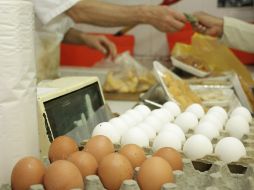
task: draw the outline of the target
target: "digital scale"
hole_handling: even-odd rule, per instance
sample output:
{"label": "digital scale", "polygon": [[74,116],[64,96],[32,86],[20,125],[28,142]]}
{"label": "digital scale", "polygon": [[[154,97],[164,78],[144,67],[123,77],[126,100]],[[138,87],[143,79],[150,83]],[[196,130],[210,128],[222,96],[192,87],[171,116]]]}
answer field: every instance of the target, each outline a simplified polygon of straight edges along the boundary
{"label": "digital scale", "polygon": [[86,139],[90,138],[93,128],[98,124],[102,122],[107,121],[112,118],[112,114],[105,102],[101,86],[97,77],[66,77],[53,80],[39,82],[37,89],[38,111],[39,142],[40,146],[40,153],[41,157],[47,156],[50,144],[56,137],[64,135],[72,137],[79,145]]}

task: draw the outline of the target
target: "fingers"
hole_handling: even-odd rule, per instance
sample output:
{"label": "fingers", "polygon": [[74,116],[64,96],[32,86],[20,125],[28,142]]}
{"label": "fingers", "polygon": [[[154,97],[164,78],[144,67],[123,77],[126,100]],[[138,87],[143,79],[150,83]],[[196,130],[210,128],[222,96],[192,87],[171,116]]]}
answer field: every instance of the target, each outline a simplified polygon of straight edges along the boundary
{"label": "fingers", "polygon": [[106,47],[107,51],[107,55],[108,55],[114,59],[117,55],[117,50],[116,45],[105,37],[104,39],[103,37],[102,45]]}
{"label": "fingers", "polygon": [[115,58],[117,54],[117,50],[116,45],[105,37],[104,36],[100,36],[99,35],[98,40],[96,44],[97,49],[103,53],[104,54],[108,56],[109,56],[114,59]]}
{"label": "fingers", "polygon": [[181,30],[185,25],[185,23],[181,22],[178,20],[173,19],[170,21],[171,25],[170,24],[171,29],[170,32],[175,32]]}
{"label": "fingers", "polygon": [[152,25],[159,30],[163,32],[175,32],[180,30],[184,27],[187,20],[184,15],[183,13],[176,11],[166,6],[153,6],[152,8],[154,9],[152,15],[155,16],[151,19],[150,20]]}
{"label": "fingers", "polygon": [[177,20],[182,23],[186,23],[187,21],[187,20],[184,14],[180,12],[170,9],[170,12],[172,12],[172,16]]}
{"label": "fingers", "polygon": [[196,25],[195,23],[194,30],[195,30],[200,33],[201,33],[205,34],[207,31],[207,27],[206,27],[202,25],[197,23]]}

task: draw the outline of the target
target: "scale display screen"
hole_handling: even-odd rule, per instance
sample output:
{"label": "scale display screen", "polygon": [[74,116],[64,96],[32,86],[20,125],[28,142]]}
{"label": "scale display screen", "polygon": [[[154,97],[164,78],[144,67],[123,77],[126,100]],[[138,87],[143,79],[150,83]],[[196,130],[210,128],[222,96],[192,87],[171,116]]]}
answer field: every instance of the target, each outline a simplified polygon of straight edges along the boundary
{"label": "scale display screen", "polygon": [[104,105],[103,99],[100,90],[99,84],[97,82],[67,94],[48,101],[44,103],[45,109],[47,116],[48,125],[46,122],[47,134],[51,143],[54,138],[63,135],[67,135],[72,137],[78,142],[84,140],[90,133],[88,125],[88,121],[93,117],[98,109]]}

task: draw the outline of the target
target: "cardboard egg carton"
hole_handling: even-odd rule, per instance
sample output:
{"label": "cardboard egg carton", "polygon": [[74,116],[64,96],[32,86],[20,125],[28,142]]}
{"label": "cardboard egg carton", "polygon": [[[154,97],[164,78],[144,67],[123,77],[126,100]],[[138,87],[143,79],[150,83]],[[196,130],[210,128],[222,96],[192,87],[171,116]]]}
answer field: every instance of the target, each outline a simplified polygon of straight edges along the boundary
{"label": "cardboard egg carton", "polygon": [[[161,188],[161,190],[254,190],[254,164],[242,165],[239,163],[227,164],[221,161],[209,162],[204,159],[200,160],[193,161],[184,158],[183,161],[184,164],[183,171],[174,171],[173,173],[175,182],[174,184],[170,183],[164,184]],[[96,175],[86,176],[86,181],[85,190],[106,190],[101,183],[100,178]],[[136,181],[135,181],[137,174],[139,168],[136,168],[134,174],[134,180],[125,180],[122,184],[119,190],[140,190],[140,189]],[[45,190],[43,186],[39,184],[31,186],[29,190]],[[0,190],[11,190],[10,185],[1,185]],[[79,189],[70,189],[73,190],[81,190]]]}
{"label": "cardboard egg carton", "polygon": [[[198,160],[192,161],[186,157],[182,152],[184,166],[182,171],[174,171],[173,173],[175,181],[175,184],[170,183],[164,184],[161,188],[161,190],[254,190],[254,122],[251,123],[250,129],[250,133],[242,138],[242,141],[246,148],[247,152],[247,156],[242,158],[237,162],[227,164],[219,159],[216,155],[212,154]],[[98,176],[92,175],[86,177],[86,190],[105,190]],[[140,190],[140,189],[136,181],[135,181],[138,169],[136,167],[133,180],[125,180],[122,184],[120,190]],[[214,147],[220,139],[229,136],[227,132],[223,130],[218,138],[211,140]],[[32,185],[29,190],[45,190],[42,185]],[[144,149],[148,157],[153,154],[152,147],[146,147]],[[11,190],[10,185],[0,185],[0,190]],[[115,144],[115,150],[118,151],[122,147],[118,144]],[[190,130],[186,135],[187,138],[192,135],[194,131]],[[49,160],[46,158],[43,160],[45,165],[49,165]],[[87,141],[84,141],[84,146]],[[71,189],[74,190],[80,190],[78,189]]]}
{"label": "cardboard egg carton", "polygon": [[[184,165],[183,171],[174,171],[173,173],[175,181],[175,184],[170,183],[164,184],[161,188],[161,190],[254,190],[254,166],[252,163],[246,167],[239,165],[234,164],[228,165],[221,161],[217,161],[213,163],[207,163],[203,161],[192,161],[188,159],[183,159]],[[105,190],[98,176],[94,175],[86,176],[86,190]],[[140,188],[135,180],[137,174],[138,168],[135,170],[134,179],[132,180],[125,180],[122,184],[119,190],[140,190]],[[44,190],[43,185],[34,185],[28,190]],[[10,185],[5,185],[0,188],[0,190],[11,190]],[[74,190],[81,190],[79,189],[71,189]]]}

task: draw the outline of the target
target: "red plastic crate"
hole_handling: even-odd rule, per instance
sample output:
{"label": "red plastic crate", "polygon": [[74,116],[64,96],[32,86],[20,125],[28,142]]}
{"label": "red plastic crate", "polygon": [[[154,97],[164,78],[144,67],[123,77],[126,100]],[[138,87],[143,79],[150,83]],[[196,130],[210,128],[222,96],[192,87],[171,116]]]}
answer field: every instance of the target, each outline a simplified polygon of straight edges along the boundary
{"label": "red plastic crate", "polygon": [[[177,42],[189,44],[191,43],[191,38],[194,33],[190,24],[186,24],[186,25],[181,31],[174,33],[169,33],[167,34],[167,38],[170,50],[173,49],[174,46]],[[233,52],[239,59],[242,63],[247,64],[254,64],[254,55],[253,53],[249,53],[233,49],[231,49]]]}
{"label": "red plastic crate", "polygon": [[[83,45],[63,44],[62,42],[61,47],[61,65],[68,66],[86,67],[90,67],[94,65],[97,62],[104,58],[104,55],[100,52],[96,50],[87,47]],[[134,36],[130,35],[126,35],[118,37],[110,34],[100,34],[105,36],[116,44],[118,53],[121,53],[125,51],[129,51],[133,56],[135,41],[135,40]]]}

